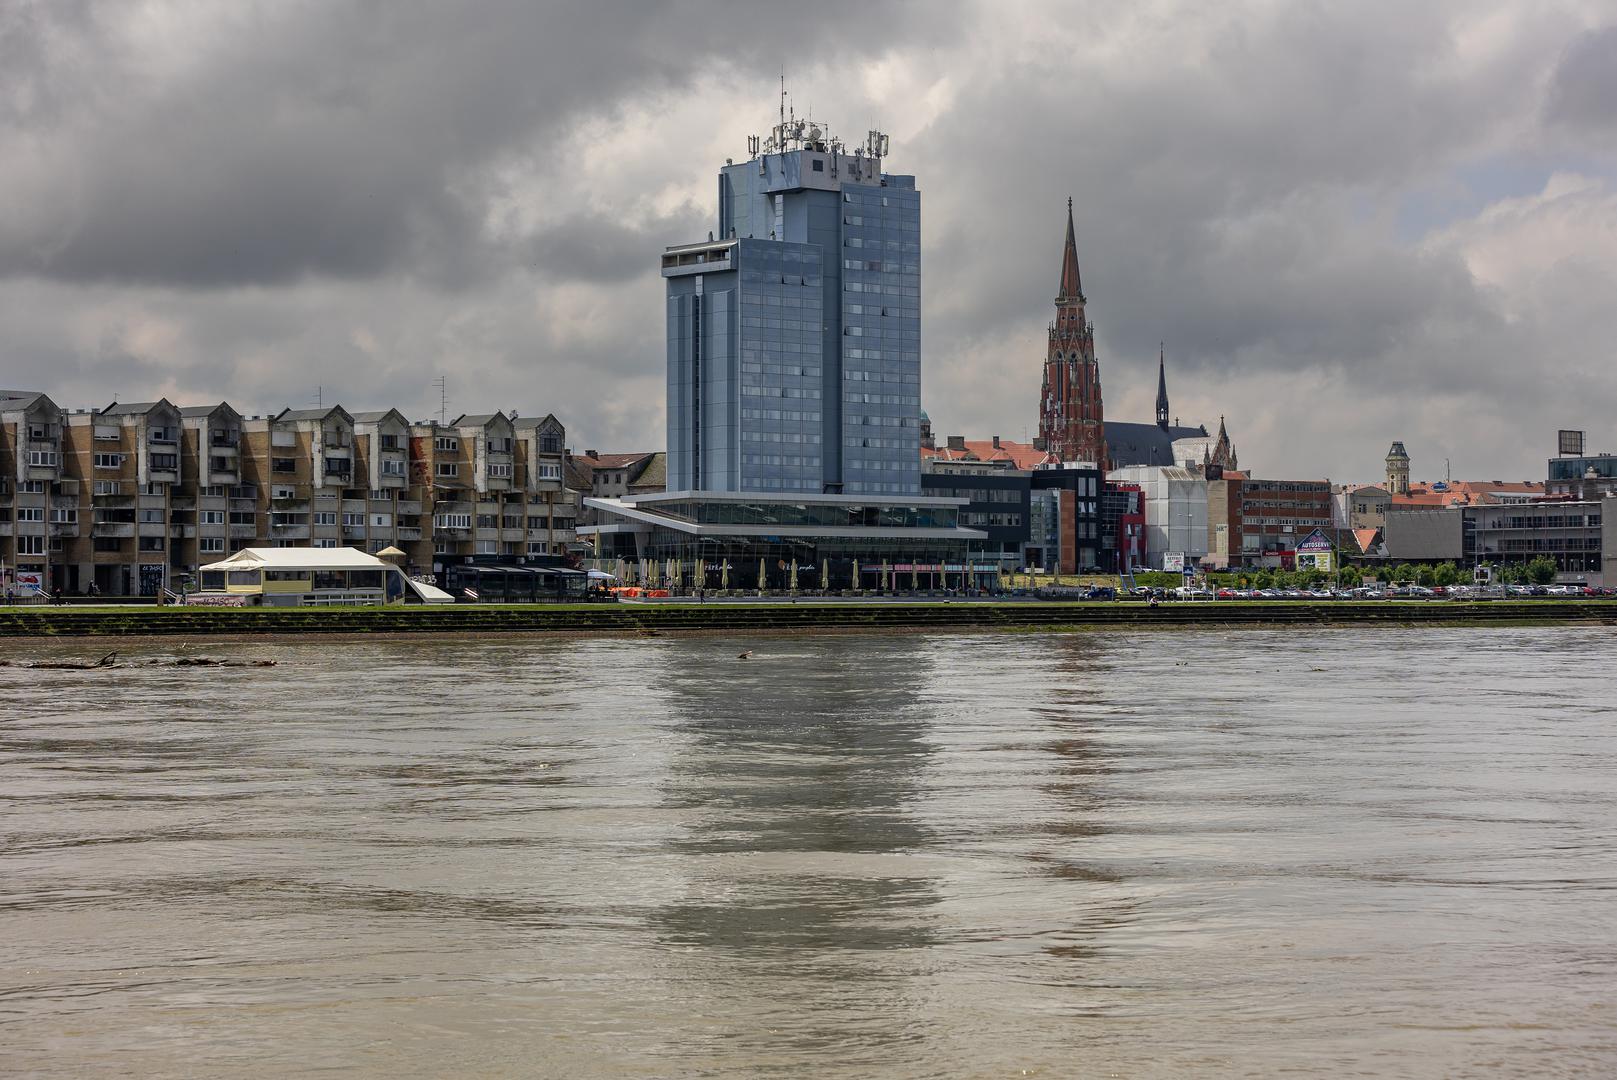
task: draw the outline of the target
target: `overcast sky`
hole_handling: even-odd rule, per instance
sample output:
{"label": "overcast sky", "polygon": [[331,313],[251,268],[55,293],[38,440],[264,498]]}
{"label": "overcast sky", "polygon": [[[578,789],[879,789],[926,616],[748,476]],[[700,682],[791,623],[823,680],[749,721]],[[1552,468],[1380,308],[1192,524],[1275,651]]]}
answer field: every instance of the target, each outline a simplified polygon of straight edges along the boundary
{"label": "overcast sky", "polygon": [[1417,478],[1509,479],[1542,478],[1558,427],[1588,428],[1594,449],[1617,449],[1617,7],[1608,2],[1096,4],[650,3],[133,3],[8,0],[0,19],[0,385],[42,389],[67,408],[166,395],[182,405],[226,399],[247,414],[323,401],[436,415],[436,377],[447,376],[451,414],[499,409],[561,416],[573,447],[620,451],[662,448],[664,325],[658,251],[714,229],[715,169],[771,123],[783,66],[796,107],[856,144],[875,125],[892,135],[891,170],[916,174],[923,201],[923,401],[939,433],[1022,438],[1037,428],[1037,393],[1070,193],[1109,418],[1151,419],[1158,341],[1166,341],[1173,412],[1186,424],[1228,422],[1244,465],[1270,477],[1377,480],[1390,441],[1406,442]]}

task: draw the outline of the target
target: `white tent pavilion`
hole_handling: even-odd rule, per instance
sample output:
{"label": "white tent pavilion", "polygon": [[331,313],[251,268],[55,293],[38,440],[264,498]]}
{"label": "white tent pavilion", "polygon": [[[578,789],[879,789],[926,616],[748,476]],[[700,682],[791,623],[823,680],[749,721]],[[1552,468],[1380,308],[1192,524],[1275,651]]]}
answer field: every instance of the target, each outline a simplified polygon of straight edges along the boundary
{"label": "white tent pavilion", "polygon": [[191,598],[198,603],[219,603],[221,597],[243,604],[256,603],[271,606],[298,606],[343,604],[368,605],[415,600],[427,603],[452,603],[454,599],[440,589],[407,579],[398,567],[378,557],[353,548],[246,548],[222,560],[200,567],[198,574],[201,587]]}

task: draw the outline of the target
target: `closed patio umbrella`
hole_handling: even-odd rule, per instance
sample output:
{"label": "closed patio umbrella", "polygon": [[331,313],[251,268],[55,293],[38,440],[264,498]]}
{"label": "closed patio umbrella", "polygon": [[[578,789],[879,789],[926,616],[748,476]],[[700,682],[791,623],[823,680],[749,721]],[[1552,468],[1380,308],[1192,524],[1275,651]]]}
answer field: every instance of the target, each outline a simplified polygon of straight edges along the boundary
{"label": "closed patio umbrella", "polygon": [[798,589],[798,563],[794,557],[790,565],[789,589],[794,592]]}
{"label": "closed patio umbrella", "polygon": [[757,586],[758,590],[762,592],[766,586],[766,572],[764,558],[759,558]]}
{"label": "closed patio umbrella", "polygon": [[829,588],[829,564],[828,557],[822,561],[819,586],[822,591]]}
{"label": "closed patio umbrella", "polygon": [[729,589],[729,575],[730,565],[727,559],[721,564],[720,577],[720,589],[726,591]]}
{"label": "closed patio umbrella", "polygon": [[852,565],[852,587],[856,590],[861,589],[860,566],[859,561],[855,559]]}

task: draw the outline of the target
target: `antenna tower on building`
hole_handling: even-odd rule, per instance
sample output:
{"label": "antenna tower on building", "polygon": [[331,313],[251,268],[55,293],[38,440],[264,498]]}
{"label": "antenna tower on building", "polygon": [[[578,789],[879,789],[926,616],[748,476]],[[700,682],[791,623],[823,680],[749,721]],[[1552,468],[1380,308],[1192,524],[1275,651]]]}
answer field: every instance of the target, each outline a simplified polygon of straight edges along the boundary
{"label": "antenna tower on building", "polygon": [[439,424],[443,427],[447,422],[447,385],[446,376],[440,375],[433,384],[440,392],[440,401]]}

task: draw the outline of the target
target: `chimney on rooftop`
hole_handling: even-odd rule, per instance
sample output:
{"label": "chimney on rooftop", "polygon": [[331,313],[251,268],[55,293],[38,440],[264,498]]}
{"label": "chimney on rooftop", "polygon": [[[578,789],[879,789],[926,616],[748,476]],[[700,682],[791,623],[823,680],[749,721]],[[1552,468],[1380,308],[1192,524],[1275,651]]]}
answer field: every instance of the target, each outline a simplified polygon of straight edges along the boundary
{"label": "chimney on rooftop", "polygon": [[592,449],[584,451],[584,456],[591,459],[599,460],[599,451]]}
{"label": "chimney on rooftop", "polygon": [[1000,449],[1001,447],[1000,436],[996,434],[992,436],[992,445],[994,449]]}
{"label": "chimney on rooftop", "polygon": [[963,451],[966,449],[963,435],[951,435],[947,437],[947,448],[952,451]]}

